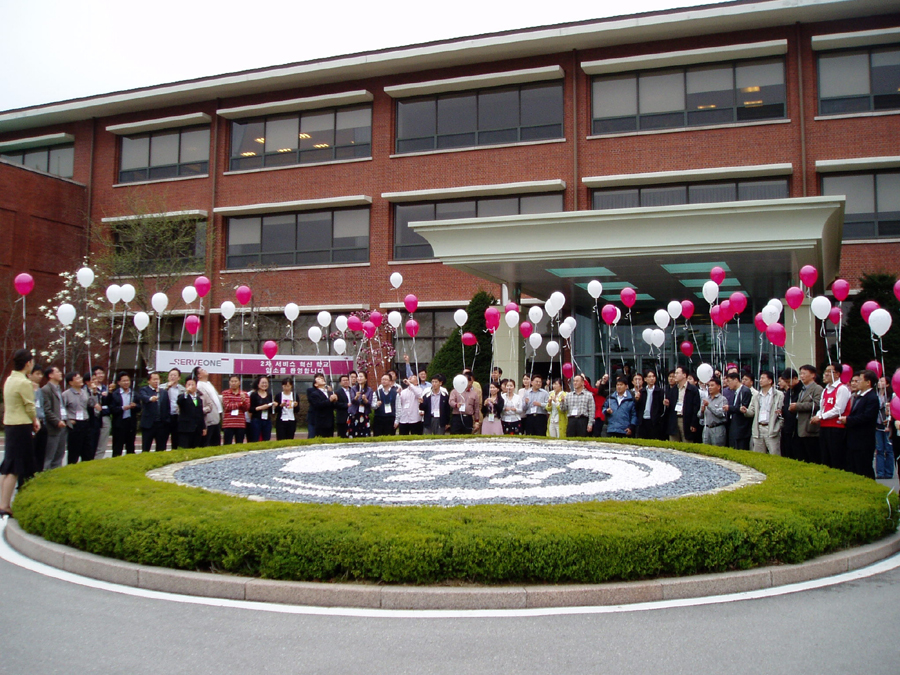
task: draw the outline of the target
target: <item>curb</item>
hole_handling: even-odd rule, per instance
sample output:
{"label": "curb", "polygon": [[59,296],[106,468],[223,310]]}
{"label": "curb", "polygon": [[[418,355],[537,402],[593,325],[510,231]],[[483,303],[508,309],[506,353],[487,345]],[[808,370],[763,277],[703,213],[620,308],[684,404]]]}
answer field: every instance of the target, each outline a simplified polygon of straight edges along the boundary
{"label": "curb", "polygon": [[5,531],[6,540],[19,553],[44,564],[93,579],[149,590],[204,597],[320,607],[420,610],[486,610],[619,605],[730,594],[764,589],[828,577],[862,568],[900,552],[900,532],[871,544],[827,555],[796,565],[780,565],[741,571],[632,582],[617,582],[593,585],[529,585],[490,587],[399,586],[281,581],[151,567],[103,557],[51,542],[23,531],[15,520],[9,518]]}

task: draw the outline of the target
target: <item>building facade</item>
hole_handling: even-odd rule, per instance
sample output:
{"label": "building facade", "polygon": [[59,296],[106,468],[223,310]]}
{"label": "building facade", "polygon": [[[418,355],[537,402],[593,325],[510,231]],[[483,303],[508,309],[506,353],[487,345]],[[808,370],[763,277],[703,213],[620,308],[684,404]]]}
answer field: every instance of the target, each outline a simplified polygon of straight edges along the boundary
{"label": "building facade", "polygon": [[[646,348],[623,330],[613,346],[605,341],[586,282],[599,278],[610,302],[628,285],[639,294],[631,319],[636,328],[652,323],[653,312],[673,299],[696,299],[701,326],[708,308],[697,296],[712,264],[724,264],[730,275],[721,292],[745,292],[751,299],[745,323],[772,297],[782,295],[804,263],[821,270],[816,293],[826,292],[831,280],[900,267],[900,5],[872,0],[732,3],[516,31],[230,74],[0,113],[0,154],[4,179],[17,164],[52,175],[86,190],[83,218],[91,227],[115,229],[117,223],[149,214],[185,214],[197,232],[196,267],[214,282],[206,303],[202,347],[208,352],[259,348],[224,325],[218,309],[239,284],[251,285],[258,317],[255,338],[286,339],[283,306],[295,301],[303,313],[293,332],[302,337],[320,309],[336,314],[369,309],[401,309],[406,292],[419,296],[417,360],[426,364],[454,326],[451,314],[482,288],[503,299],[540,302],[557,289],[569,298],[563,313],[578,316],[575,351],[584,367],[600,373],[614,345],[618,359],[646,366]],[[753,353],[758,343],[748,327],[727,353]],[[398,362],[412,346],[402,329],[395,342]],[[521,346],[510,334],[510,365],[521,362]],[[308,353],[316,348],[299,338],[287,349]],[[405,277],[398,291],[387,282],[394,271]],[[189,311],[173,292],[170,309]]]}

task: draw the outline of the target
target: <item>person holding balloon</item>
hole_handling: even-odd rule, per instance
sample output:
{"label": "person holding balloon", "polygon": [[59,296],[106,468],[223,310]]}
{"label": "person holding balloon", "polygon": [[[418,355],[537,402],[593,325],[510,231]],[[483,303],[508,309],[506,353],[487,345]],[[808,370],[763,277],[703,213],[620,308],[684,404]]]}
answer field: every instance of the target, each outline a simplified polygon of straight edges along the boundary
{"label": "person holding balloon", "polygon": [[246,429],[246,422],[245,415],[250,409],[249,395],[241,389],[241,378],[237,375],[232,375],[229,379],[229,388],[222,393],[223,415],[223,440],[225,445],[234,444],[244,444]]}
{"label": "person holding balloon", "polygon": [[249,399],[251,417],[248,436],[249,442],[266,441],[271,440],[272,418],[277,405],[270,390],[268,377],[263,375],[256,378],[253,384]]}
{"label": "person holding balloon", "polygon": [[891,427],[890,404],[892,392],[886,378],[883,376],[879,378],[877,391],[879,402],[879,410],[878,425],[876,431],[876,478],[883,479],[893,479],[894,467],[894,454],[891,441]]}
{"label": "person holding balloon", "polygon": [[207,446],[221,446],[221,424],[222,406],[219,394],[215,387],[209,380],[209,373],[203,368],[198,366],[193,369],[192,377],[196,382],[198,391],[200,391],[211,408],[206,417],[206,432],[205,438]]}
{"label": "person holding balloon", "polygon": [[836,368],[833,364],[829,364],[824,370],[823,377],[825,385],[819,404],[819,413],[810,419],[812,424],[818,424],[820,429],[819,436],[821,459],[822,463],[832,468],[847,469],[846,454],[846,428],[841,419],[849,414],[851,407],[851,397],[849,389],[842,382]]}
{"label": "person holding balloon", "polygon": [[503,409],[501,415],[501,419],[504,435],[522,435],[522,429],[521,410],[522,400],[518,393],[516,393],[515,380],[511,379],[505,379],[501,381],[501,388],[503,391]]}
{"label": "person holding balloon", "polygon": [[370,417],[375,392],[367,385],[367,371],[359,371],[357,375],[357,383],[351,387],[351,402],[349,410],[350,420],[350,426],[348,434],[350,438],[367,437],[372,436]]}
{"label": "person holding balloon", "polygon": [[591,436],[596,414],[594,397],[585,387],[585,377],[582,373],[573,377],[573,391],[568,393],[562,403],[560,408],[567,414],[566,427],[566,436],[571,438]]}
{"label": "person holding balloon", "polygon": [[656,371],[652,369],[647,369],[644,374],[645,385],[640,396],[637,400],[637,411],[639,423],[636,437],[657,440],[665,440],[666,436],[663,427],[665,409],[663,405],[664,393],[657,385],[658,380]]}
{"label": "person holding balloon", "polygon": [[727,447],[727,413],[725,409],[727,405],[727,400],[723,394],[721,380],[714,376],[707,382],[707,397],[702,400],[701,404],[700,413],[703,417],[703,425],[702,440],[704,444],[723,447]]}
{"label": "person holding balloon", "polygon": [[482,435],[503,435],[502,414],[504,403],[498,384],[492,380],[489,384],[489,394],[485,399],[482,408],[483,421],[481,431]]}

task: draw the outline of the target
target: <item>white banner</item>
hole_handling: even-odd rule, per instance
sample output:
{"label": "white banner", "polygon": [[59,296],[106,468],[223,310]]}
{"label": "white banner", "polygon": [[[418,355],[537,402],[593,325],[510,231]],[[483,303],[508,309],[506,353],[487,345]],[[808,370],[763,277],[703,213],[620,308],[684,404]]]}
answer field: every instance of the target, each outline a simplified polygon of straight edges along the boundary
{"label": "white banner", "polygon": [[329,376],[336,376],[349,373],[352,369],[353,357],[341,356],[277,356],[270,360],[264,355],[171,351],[159,350],[156,355],[156,370],[163,372],[176,368],[184,372],[189,372],[196,367],[202,367],[211,374],[264,375],[292,375],[312,377],[316,373],[321,372]]}

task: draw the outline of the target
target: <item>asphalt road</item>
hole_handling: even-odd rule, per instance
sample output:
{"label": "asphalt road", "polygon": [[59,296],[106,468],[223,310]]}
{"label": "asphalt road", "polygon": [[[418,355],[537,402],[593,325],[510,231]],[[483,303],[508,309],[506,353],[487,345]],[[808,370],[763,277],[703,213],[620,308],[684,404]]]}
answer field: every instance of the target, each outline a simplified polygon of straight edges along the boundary
{"label": "asphalt road", "polygon": [[715,604],[612,613],[588,613],[541,616],[444,617],[348,616],[280,613],[140,597],[83,586],[46,576],[0,559],[0,674],[177,673],[228,675],[242,673],[340,674],[347,673],[434,674],[505,673],[526,674],[684,673],[773,674],[777,673],[858,674],[897,673],[900,656],[900,567],[878,575],[823,588],[765,598]]}

